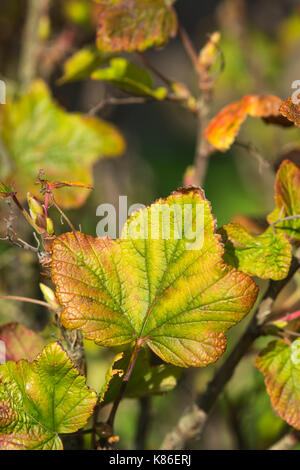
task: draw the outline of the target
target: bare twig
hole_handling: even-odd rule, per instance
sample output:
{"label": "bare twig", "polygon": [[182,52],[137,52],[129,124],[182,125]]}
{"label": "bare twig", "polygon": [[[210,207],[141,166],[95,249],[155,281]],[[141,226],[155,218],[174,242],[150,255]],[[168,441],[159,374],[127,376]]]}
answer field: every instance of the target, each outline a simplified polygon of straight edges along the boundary
{"label": "bare twig", "polygon": [[28,7],[26,20],[23,37],[19,69],[19,80],[23,87],[26,88],[34,78],[36,74],[37,62],[38,58],[39,40],[38,32],[40,19],[43,13],[47,9],[50,0],[28,0]]}
{"label": "bare twig", "polygon": [[0,299],[9,300],[19,301],[24,302],[35,304],[45,307],[56,312],[57,310],[49,304],[45,302],[35,299],[17,296],[6,296],[0,295]]}
{"label": "bare twig", "polygon": [[298,219],[300,218],[300,214],[296,214],[296,215],[284,217],[282,218],[280,218],[271,224],[271,226],[275,226],[279,223],[286,221],[288,221]]}
{"label": "bare twig", "polygon": [[202,73],[202,72],[198,58],[198,55],[192,42],[189,36],[183,26],[179,24],[179,28],[178,29],[181,40],[184,47],[194,66],[195,70],[200,77]]}
{"label": "bare twig", "polygon": [[76,233],[76,230],[74,226],[67,216],[66,215],[61,209],[56,202],[52,193],[51,194],[51,199],[53,203],[53,204],[59,212],[61,216],[65,219],[68,224],[73,232],[74,233]]}
{"label": "bare twig", "polygon": [[251,143],[245,143],[238,141],[236,141],[236,145],[241,146],[239,147],[243,148],[249,152],[251,156],[252,156],[258,161],[259,171],[261,174],[264,167],[265,168],[270,167],[270,163],[264,159],[260,153],[255,146]]}
{"label": "bare twig", "polygon": [[145,450],[147,441],[147,436],[148,434],[152,416],[151,403],[151,397],[141,397],[139,400],[139,413],[137,426],[136,431],[136,438],[135,436],[136,448],[138,450]]}
{"label": "bare twig", "polygon": [[151,98],[145,97],[139,97],[132,96],[128,97],[120,98],[112,97],[108,97],[103,99],[88,112],[87,115],[92,116],[96,115],[97,113],[98,112],[107,106],[112,105],[122,105],[139,104],[143,104],[150,101],[154,101],[156,100]]}
{"label": "bare twig", "polygon": [[158,69],[156,67],[144,54],[140,52],[136,52],[137,57],[141,60],[146,67],[150,70],[163,82],[168,86],[171,87],[173,82],[174,81],[167,77]]}
{"label": "bare twig", "polygon": [[214,149],[205,138],[204,132],[209,121],[208,119],[209,105],[212,99],[212,95],[215,79],[209,75],[209,67],[207,68],[200,64],[197,52],[189,36],[183,27],[179,24],[179,32],[184,48],[192,63],[199,80],[198,82],[199,86],[200,97],[198,101],[197,124],[197,129],[196,133],[197,137],[194,161],[195,172],[193,178],[193,183],[198,186],[202,186],[206,175],[209,159],[214,150]]}
{"label": "bare twig", "polygon": [[184,448],[186,442],[190,439],[201,436],[205,424],[212,409],[218,398],[233,375],[235,368],[242,358],[248,351],[256,338],[260,335],[262,326],[268,319],[271,312],[272,306],[277,296],[298,270],[300,268],[298,259],[293,258],[288,276],[284,280],[278,281],[271,281],[262,301],[253,316],[244,333],[226,360],[217,371],[213,379],[207,386],[206,390],[203,395],[199,396],[195,403],[185,412],[173,430],[165,438],[161,448],[164,449],[180,449]]}
{"label": "bare twig", "polygon": [[198,118],[197,137],[195,154],[194,161],[195,172],[193,180],[195,185],[199,186],[203,185],[206,174],[209,159],[214,150],[210,143],[205,139],[204,132],[205,128],[208,123],[207,114],[208,116],[207,109],[204,110],[203,105],[201,110],[199,111]]}

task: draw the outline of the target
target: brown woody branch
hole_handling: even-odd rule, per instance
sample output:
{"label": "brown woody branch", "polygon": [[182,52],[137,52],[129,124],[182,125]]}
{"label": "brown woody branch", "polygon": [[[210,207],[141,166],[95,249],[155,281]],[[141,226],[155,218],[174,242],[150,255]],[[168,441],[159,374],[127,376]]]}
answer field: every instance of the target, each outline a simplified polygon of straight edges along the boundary
{"label": "brown woody branch", "polygon": [[39,23],[43,13],[46,11],[50,3],[50,0],[28,0],[26,21],[23,36],[21,53],[19,67],[19,81],[25,89],[35,77],[38,59],[39,41],[39,37],[38,33],[39,27]]}

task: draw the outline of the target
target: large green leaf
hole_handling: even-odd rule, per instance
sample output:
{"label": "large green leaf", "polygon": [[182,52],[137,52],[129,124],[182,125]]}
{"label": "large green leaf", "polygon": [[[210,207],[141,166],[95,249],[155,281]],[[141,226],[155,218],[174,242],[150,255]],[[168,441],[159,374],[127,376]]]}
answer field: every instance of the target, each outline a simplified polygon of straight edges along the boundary
{"label": "large green leaf", "polygon": [[270,279],[277,280],[284,279],[288,273],[292,257],[290,244],[283,233],[274,233],[272,229],[269,229],[264,233],[260,235],[253,235],[245,228],[237,223],[231,223],[222,227],[220,231],[224,237],[225,247],[225,261],[239,269],[247,274],[260,277],[263,279]]}
{"label": "large green leaf", "polygon": [[300,340],[296,339],[291,345],[282,340],[272,342],[266,349],[262,351],[256,361],[256,365],[260,371],[264,374],[267,391],[271,398],[271,403],[282,419],[295,428],[300,430]]}
{"label": "large green leaf", "polygon": [[79,232],[63,234],[56,239],[53,246],[52,275],[59,301],[64,308],[60,319],[65,327],[81,329],[86,338],[104,346],[115,346],[137,341],[141,344],[146,344],[165,361],[181,367],[196,366],[205,366],[217,360],[226,348],[225,331],[241,320],[253,306],[257,295],[257,286],[248,276],[225,264],[222,259],[223,249],[219,235],[214,234],[215,226],[209,203],[199,188],[177,190],[166,199],[161,199],[151,206],[132,215],[124,226],[121,239],[115,241],[107,238],[94,238]]}
{"label": "large green leaf", "polygon": [[[173,389],[176,385],[182,371],[180,368],[170,365],[160,364],[162,365],[151,366],[149,360],[149,351],[142,349],[139,353],[131,376],[126,388],[124,396],[128,398],[135,398],[147,396],[163,394]],[[128,368],[132,350],[131,349],[118,354],[115,358],[112,366],[107,373],[105,382],[100,393],[100,404],[105,405],[114,401],[118,395],[123,378]]]}
{"label": "large green leaf", "polygon": [[175,37],[177,30],[177,21],[176,12],[170,7],[175,0],[123,0],[117,1],[113,0],[99,1],[99,25],[97,37],[97,44],[100,50],[105,51],[142,51],[153,46],[162,46],[168,41],[169,37]]}
{"label": "large green leaf", "polygon": [[[284,160],[281,165],[277,173],[275,184],[275,202],[276,206],[273,212],[268,217],[269,223],[274,223],[278,220],[286,217],[300,215],[300,169],[295,164],[288,160]],[[300,241],[300,218],[289,220],[287,220],[276,224],[276,230],[283,232],[294,240]]]}
{"label": "large green leaf", "polygon": [[145,70],[131,63],[123,58],[112,58],[109,67],[94,71],[91,75],[91,79],[106,81],[118,87],[131,94],[145,96],[149,96],[160,100],[164,99],[167,93],[167,89],[162,87],[155,89],[153,85],[153,81],[151,75]]}
{"label": "large green leaf", "polygon": [[[2,118],[1,135],[8,152],[11,157],[13,166],[10,171],[8,179],[15,181],[17,189],[26,194],[28,190],[37,196],[38,188],[34,183],[41,168],[45,169],[48,179],[57,180],[81,181],[88,184],[92,184],[92,165],[102,156],[118,156],[124,150],[124,140],[117,130],[111,125],[96,118],[84,117],[80,114],[68,113],[54,102],[45,83],[41,81],[36,81],[27,94],[23,95],[19,100],[8,102],[2,109]],[[89,193],[85,190],[64,188],[57,192],[57,200],[65,207],[73,207],[83,203]]]}
{"label": "large green leaf", "polygon": [[27,328],[23,325],[18,323],[8,323],[0,326],[0,340],[5,343],[6,351],[6,361],[17,361],[24,359],[31,361],[39,354],[46,342],[41,335]]}
{"label": "large green leaf", "polygon": [[30,363],[24,360],[17,362],[8,362],[0,367],[0,449],[34,449],[53,450],[62,448],[62,443],[58,434],[65,433],[72,433],[83,427],[92,413],[97,400],[96,393],[88,388],[85,384],[85,378],[78,373],[64,351],[58,343],[50,343],[42,352],[34,362]]}

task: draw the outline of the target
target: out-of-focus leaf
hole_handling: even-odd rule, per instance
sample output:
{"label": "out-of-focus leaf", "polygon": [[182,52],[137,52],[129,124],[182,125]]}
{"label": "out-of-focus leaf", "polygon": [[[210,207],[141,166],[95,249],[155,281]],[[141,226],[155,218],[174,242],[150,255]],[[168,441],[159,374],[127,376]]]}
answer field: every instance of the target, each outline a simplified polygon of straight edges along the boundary
{"label": "out-of-focus leaf", "polygon": [[[35,81],[29,92],[16,101],[10,101],[3,107],[2,116],[1,136],[12,159],[15,167],[11,176],[20,192],[26,194],[28,190],[34,194],[38,195],[38,187],[33,184],[40,169],[44,168],[51,179],[56,180],[74,179],[88,184],[92,184],[92,165],[100,158],[104,156],[118,156],[124,149],[124,140],[114,126],[96,118],[84,117],[80,114],[68,113],[54,102],[45,83],[41,81]],[[68,208],[77,206],[83,203],[88,195],[87,191],[81,191],[77,189],[62,189],[57,195],[57,201],[63,206]]]}
{"label": "out-of-focus leaf", "polygon": [[100,50],[109,52],[120,51],[142,51],[150,47],[155,46],[159,47],[165,44],[170,37],[175,37],[177,30],[177,20],[176,13],[171,7],[175,0],[127,0],[117,1],[113,0],[103,1],[100,0],[99,11],[99,25],[97,37],[97,45]]}
{"label": "out-of-focus leaf", "polygon": [[300,127],[300,104],[295,104],[292,99],[292,97],[289,97],[288,99],[281,104],[280,109],[281,114],[297,126]]}
{"label": "out-of-focus leaf", "polygon": [[264,374],[267,392],[271,398],[271,403],[282,419],[295,428],[300,430],[300,342],[298,338],[290,345],[282,340],[272,342],[266,349],[262,351],[256,361],[256,365],[260,371]]}
{"label": "out-of-focus leaf", "polygon": [[209,39],[201,50],[199,54],[199,63],[201,67],[205,70],[210,70],[210,69],[214,64],[217,58],[218,52],[218,47],[220,40],[221,36],[219,32],[217,31],[212,34],[211,34]]}
{"label": "out-of-focus leaf", "polygon": [[[230,147],[234,141],[239,131],[242,124],[248,115],[254,117],[267,119],[280,117],[279,109],[282,102],[281,98],[271,95],[262,96],[256,95],[248,95],[239,100],[227,106],[210,122],[205,130],[205,137],[213,146],[219,150],[224,151]],[[281,124],[281,122],[273,120],[275,124]]]}
{"label": "out-of-focus leaf", "polygon": [[[142,349],[139,353],[130,379],[127,385],[124,397],[135,398],[160,394],[165,393],[173,389],[176,385],[182,371],[180,368],[170,365],[163,365],[151,366],[149,360],[149,351]],[[119,392],[123,377],[127,370],[131,356],[132,350],[130,349],[122,353],[119,353],[115,358],[112,366],[107,373],[105,382],[100,393],[100,403],[105,405],[115,400]]]}
{"label": "out-of-focus leaf", "polygon": [[215,221],[211,213],[210,205],[199,188],[178,189],[166,199],[159,200],[151,206],[132,215],[124,226],[121,239],[115,241],[107,238],[94,238],[79,232],[63,234],[56,239],[53,246],[52,273],[58,299],[64,310],[61,315],[62,324],[68,329],[80,328],[86,338],[104,346],[124,345],[135,341],[148,346],[165,361],[180,367],[196,366],[203,367],[217,360],[226,348],[226,331],[242,319],[251,310],[257,295],[257,286],[248,276],[225,264],[222,259],[223,249],[219,236],[215,234]]}
{"label": "out-of-focus leaf", "polygon": [[162,87],[155,89],[154,90],[152,76],[145,70],[131,63],[123,58],[112,58],[109,67],[97,70],[91,74],[91,79],[106,81],[118,87],[131,94],[146,96],[150,96],[159,100],[164,99],[167,93],[167,89]]}
{"label": "out-of-focus leaf", "polygon": [[66,61],[63,66],[64,72],[63,76],[59,79],[59,84],[81,80],[91,77],[89,76],[102,65],[106,63],[111,58],[111,54],[102,53],[94,46],[88,46],[79,50]]}
{"label": "out-of-focus leaf", "polygon": [[91,19],[93,8],[93,3],[89,0],[65,0],[62,2],[62,7],[65,15],[69,21],[73,22],[73,23],[82,27],[87,27],[91,26]]}
{"label": "out-of-focus leaf", "polygon": [[[269,223],[273,223],[280,219],[291,216],[300,215],[300,169],[289,160],[284,160],[280,166],[276,176],[275,187],[275,204],[276,206],[274,210],[268,217]],[[299,241],[300,239],[300,218],[280,222],[276,224],[276,230],[286,233],[291,239]]]}
{"label": "out-of-focus leaf", "polygon": [[0,340],[5,343],[6,351],[6,361],[14,361],[16,362],[22,359],[25,359],[32,362],[45,345],[45,340],[37,333],[27,328],[23,325],[18,323],[8,323],[0,326]]}
{"label": "out-of-focus leaf", "polygon": [[222,227],[220,231],[224,237],[225,247],[225,251],[224,260],[247,274],[265,279],[270,279],[277,280],[284,279],[288,273],[292,257],[291,250],[291,246],[285,235],[281,233],[274,233],[272,229],[269,229],[264,233],[260,235],[252,235],[247,229],[236,223],[231,223]]}
{"label": "out-of-focus leaf", "polygon": [[61,433],[72,433],[83,427],[92,413],[97,400],[97,395],[85,385],[85,378],[79,374],[64,351],[58,343],[50,343],[42,352],[33,363],[22,360],[17,363],[9,362],[0,366],[0,449],[8,449],[54,450],[62,449],[62,443],[59,437]]}

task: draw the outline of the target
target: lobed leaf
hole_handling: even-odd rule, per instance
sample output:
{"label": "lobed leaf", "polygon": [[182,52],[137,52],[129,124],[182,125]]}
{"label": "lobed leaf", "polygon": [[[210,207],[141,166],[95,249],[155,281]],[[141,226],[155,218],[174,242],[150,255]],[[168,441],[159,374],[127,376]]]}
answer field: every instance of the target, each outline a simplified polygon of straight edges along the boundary
{"label": "lobed leaf", "polygon": [[[275,208],[271,214],[267,218],[269,223],[274,223],[283,218],[293,216],[300,215],[300,169],[295,164],[288,160],[284,160],[280,166],[276,176],[275,187]],[[293,240],[300,241],[300,218],[297,218],[276,223],[276,230],[284,233]]]}
{"label": "lobed leaf", "polygon": [[[233,143],[240,130],[240,128],[248,115],[254,117],[262,118],[266,120],[272,118],[280,118],[280,113],[279,108],[283,100],[273,95],[260,96],[258,95],[248,95],[243,97],[240,101],[233,102],[221,110],[217,116],[211,120],[205,130],[205,137],[215,148],[221,151],[226,151]],[[280,119],[277,119],[279,124],[283,124]],[[277,123],[275,119],[274,123]]]}
{"label": "lobed leaf", "polygon": [[119,1],[111,0],[99,2],[99,26],[97,36],[97,45],[100,50],[108,52],[125,51],[141,51],[154,46],[159,47],[165,44],[168,40],[176,35],[177,31],[177,17],[175,12],[171,7],[175,0],[123,0]]}
{"label": "lobed leaf", "polygon": [[110,64],[107,68],[95,70],[91,75],[91,78],[95,80],[100,80],[108,82],[131,94],[152,97],[159,100],[162,100],[166,97],[167,89],[162,87],[154,89],[152,77],[146,70],[139,67],[122,58],[114,58],[110,60]]}
{"label": "lobed leaf", "polygon": [[[139,353],[131,376],[126,388],[124,397],[131,398],[137,398],[147,396],[163,394],[173,389],[176,385],[182,371],[180,368],[170,365],[162,365],[151,366],[149,359],[149,351],[142,349]],[[112,365],[107,374],[105,383],[102,388],[99,398],[101,404],[104,405],[114,401],[118,395],[124,374],[127,372],[132,350],[130,349],[122,353],[117,354]]]}
{"label": "lobed leaf", "polygon": [[22,359],[25,359],[32,362],[45,345],[45,340],[37,333],[27,328],[23,325],[19,323],[8,323],[0,326],[0,340],[5,343],[6,351],[6,361],[14,361],[16,362]]}
{"label": "lobed leaf", "polygon": [[267,348],[261,352],[256,361],[256,367],[264,374],[267,392],[271,399],[271,403],[282,419],[283,419],[290,425],[299,430],[300,428],[300,343],[298,338],[290,345],[282,340],[271,342]]}
{"label": "lobed leaf", "polygon": [[[74,179],[90,185],[92,181],[92,166],[101,156],[118,156],[124,150],[124,140],[115,127],[99,119],[84,117],[80,114],[68,113],[54,102],[45,83],[41,81],[35,81],[29,92],[16,101],[10,101],[3,107],[2,118],[1,136],[14,164],[14,170],[10,177],[14,179],[20,192],[25,194],[29,191],[37,196],[38,189],[33,183],[40,169],[44,168],[51,179],[56,180]],[[75,189],[63,189],[57,195],[57,202],[66,207],[76,207],[84,202],[89,193]]]}
{"label": "lobed leaf", "polygon": [[57,297],[64,310],[61,315],[61,322],[68,329],[80,328],[85,337],[103,346],[115,346],[135,342],[147,345],[165,361],[181,367],[195,366],[203,367],[217,360],[225,350],[226,344],[225,332],[241,320],[251,309],[256,299],[258,288],[250,277],[223,263],[223,250],[219,235],[215,235],[215,223],[209,204],[199,188],[188,188],[175,191],[166,199],[161,199],[147,208],[132,215],[124,226],[121,239],[95,238],[79,232],[63,234],[56,239],[53,246],[52,275]]}
{"label": "lobed leaf", "polygon": [[269,229],[264,233],[260,235],[253,235],[244,227],[237,223],[231,223],[222,227],[221,232],[224,238],[225,248],[225,253],[224,260],[247,274],[265,279],[270,279],[277,280],[284,279],[288,273],[292,257],[291,246],[285,235],[281,233],[274,233],[272,229]]}
{"label": "lobed leaf", "polygon": [[44,450],[53,450],[62,449],[62,443],[58,434],[72,433],[83,427],[92,413],[97,400],[96,393],[88,388],[85,384],[85,378],[78,373],[64,351],[58,343],[50,343],[34,361],[30,363],[24,360],[17,362],[8,362],[0,367],[0,449],[12,450],[17,449]]}

